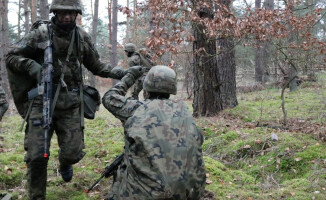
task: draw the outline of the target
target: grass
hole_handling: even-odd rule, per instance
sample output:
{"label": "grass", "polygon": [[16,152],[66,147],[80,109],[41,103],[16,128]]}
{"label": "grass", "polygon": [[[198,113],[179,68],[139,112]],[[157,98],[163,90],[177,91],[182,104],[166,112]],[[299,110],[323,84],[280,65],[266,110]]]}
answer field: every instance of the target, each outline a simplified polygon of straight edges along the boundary
{"label": "grass", "polygon": [[[197,124],[204,134],[205,140],[203,145],[204,157],[207,173],[207,183],[206,188],[214,193],[216,199],[265,200],[278,199],[301,200],[312,199],[323,200],[326,195],[326,140],[316,137],[315,132],[325,132],[326,94],[326,74],[321,74],[317,83],[304,83],[298,91],[291,93],[287,90],[285,104],[289,119],[305,121],[305,129],[312,129],[311,134],[304,133],[303,129],[292,130],[269,127],[256,127],[256,123],[267,124],[277,124],[282,121],[282,114],[280,96],[280,90],[271,88],[261,91],[238,95],[239,105],[235,108],[223,111],[221,116],[210,118],[200,118],[196,119]],[[51,156],[48,167],[47,199],[51,200],[70,199],[103,199],[110,187],[112,179],[103,179],[89,195],[84,192],[100,175],[103,170],[115,157],[123,151],[123,130],[120,122],[101,107],[95,120],[86,120],[85,139],[86,155],[78,164],[74,165],[74,176],[72,182],[66,183],[62,180],[58,172],[58,146],[55,134],[52,139],[51,150]],[[18,131],[21,119],[18,115],[4,117],[1,125],[0,156],[0,193],[11,193],[15,199],[26,199],[26,166],[24,162],[24,150],[23,146],[24,134]],[[271,134],[277,135],[277,140],[272,140]],[[293,126],[300,126],[300,124],[293,124]]]}

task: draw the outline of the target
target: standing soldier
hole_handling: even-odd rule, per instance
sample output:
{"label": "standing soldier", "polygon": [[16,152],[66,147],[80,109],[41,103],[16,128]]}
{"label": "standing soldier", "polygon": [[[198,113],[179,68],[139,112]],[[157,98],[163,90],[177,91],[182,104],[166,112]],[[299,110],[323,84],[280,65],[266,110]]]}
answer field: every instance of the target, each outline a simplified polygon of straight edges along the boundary
{"label": "standing soldier", "polygon": [[[82,10],[80,0],[53,0],[49,10],[54,14],[50,22],[42,22],[34,23],[33,28],[22,40],[18,42],[8,54],[6,60],[7,69],[12,92],[16,106],[20,114],[27,119],[27,125],[25,131],[25,142],[24,147],[27,152],[25,158],[27,165],[29,199],[35,200],[46,199],[47,166],[48,160],[47,154],[44,153],[50,145],[50,141],[54,131],[56,132],[60,149],[59,154],[60,172],[64,181],[68,182],[72,179],[73,173],[72,165],[80,161],[84,156],[84,125],[83,123],[84,117],[82,97],[82,64],[95,75],[110,78],[121,79],[126,72],[120,67],[113,67],[100,61],[98,53],[94,46],[90,36],[84,29],[76,25],[76,18],[78,13],[82,15]],[[43,106],[42,95],[39,95],[32,99],[28,98],[27,92],[38,85],[42,77],[42,66],[44,59],[45,48],[47,48],[48,41],[51,41],[53,52],[52,56],[53,60],[53,71],[52,75],[53,89],[52,109],[50,113],[52,120],[52,124],[48,132],[47,143],[44,141],[46,137],[44,133],[44,127],[42,117]],[[43,73],[47,72],[45,69]]]}
{"label": "standing soldier", "polygon": [[169,99],[170,94],[176,94],[176,75],[173,70],[165,66],[156,66],[151,68],[144,80],[143,86],[144,92],[148,98],[144,101],[124,97],[127,91],[142,74],[140,66],[130,67],[125,77],[112,88],[103,96],[102,102],[105,107],[116,117],[121,120],[124,126],[125,139],[124,156],[121,164],[115,174],[114,181],[107,198],[108,200],[127,199],[159,199],[198,200],[203,195],[206,176],[201,146],[203,142],[203,137],[201,133],[197,128],[193,118],[186,104],[182,101],[175,101]]}
{"label": "standing soldier", "polygon": [[0,86],[0,120],[1,122],[3,115],[4,117],[5,112],[7,111],[9,106],[8,103],[6,99],[6,97],[4,89]]}
{"label": "standing soldier", "polygon": [[[126,55],[129,59],[128,66],[129,64],[129,67],[137,66],[141,66],[146,68],[146,71],[143,76],[138,79],[134,85],[131,94],[133,98],[138,99],[139,94],[140,92],[143,88],[143,80],[147,73],[151,68],[151,67],[155,65],[151,59],[151,56],[147,53],[145,49],[141,49],[138,53],[136,50],[136,46],[134,44],[130,43],[129,43],[125,45],[124,50]],[[144,98],[146,98],[145,95]]]}

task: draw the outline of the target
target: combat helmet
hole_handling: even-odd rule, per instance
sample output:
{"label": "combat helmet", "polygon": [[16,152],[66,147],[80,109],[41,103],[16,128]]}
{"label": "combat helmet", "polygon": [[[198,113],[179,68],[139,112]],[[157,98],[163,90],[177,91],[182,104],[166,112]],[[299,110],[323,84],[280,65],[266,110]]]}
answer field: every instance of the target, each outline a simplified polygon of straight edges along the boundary
{"label": "combat helmet", "polygon": [[174,96],[177,92],[177,86],[176,75],[175,71],[170,68],[166,66],[160,65],[158,65],[151,68],[145,78],[143,83],[143,87],[144,91],[151,92],[161,93],[174,94]]}
{"label": "combat helmet", "polygon": [[80,0],[53,0],[50,7],[50,13],[53,12],[53,13],[57,11],[58,10],[73,10],[80,14],[82,14],[82,12]]}
{"label": "combat helmet", "polygon": [[135,52],[136,51],[136,47],[133,43],[129,43],[124,46],[124,51],[131,53]]}

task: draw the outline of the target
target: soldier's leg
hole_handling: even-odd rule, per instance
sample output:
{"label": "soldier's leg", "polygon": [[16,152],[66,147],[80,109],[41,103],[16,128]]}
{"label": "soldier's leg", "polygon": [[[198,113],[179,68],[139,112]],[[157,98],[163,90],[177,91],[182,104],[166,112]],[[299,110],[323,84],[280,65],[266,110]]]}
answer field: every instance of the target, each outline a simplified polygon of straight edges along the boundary
{"label": "soldier's leg", "polygon": [[[27,152],[25,156],[25,161],[27,164],[27,175],[28,181],[27,179],[28,191],[29,199],[34,200],[42,200],[46,198],[47,169],[48,158],[43,158],[44,150],[44,130],[42,126],[42,107],[33,107],[30,114],[28,122],[26,127],[25,134],[24,147]],[[50,130],[48,140],[48,147],[50,147],[50,142],[53,131]]]}
{"label": "soldier's leg", "polygon": [[58,137],[58,143],[60,148],[59,153],[59,161],[61,166],[68,166],[74,164],[78,162],[83,158],[85,154],[82,150],[84,149],[84,137],[83,128],[81,127],[80,108],[78,107],[67,110],[56,111],[55,116],[55,130]]}

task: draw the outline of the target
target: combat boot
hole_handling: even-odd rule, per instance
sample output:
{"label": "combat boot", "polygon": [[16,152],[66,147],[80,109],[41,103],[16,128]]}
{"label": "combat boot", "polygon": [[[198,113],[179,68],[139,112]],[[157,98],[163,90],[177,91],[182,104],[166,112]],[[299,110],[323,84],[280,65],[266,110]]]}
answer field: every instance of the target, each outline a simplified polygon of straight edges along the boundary
{"label": "combat boot", "polygon": [[60,166],[60,171],[62,178],[65,182],[67,182],[71,181],[73,174],[73,170],[72,165],[67,165],[69,166]]}

